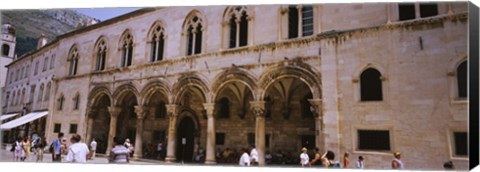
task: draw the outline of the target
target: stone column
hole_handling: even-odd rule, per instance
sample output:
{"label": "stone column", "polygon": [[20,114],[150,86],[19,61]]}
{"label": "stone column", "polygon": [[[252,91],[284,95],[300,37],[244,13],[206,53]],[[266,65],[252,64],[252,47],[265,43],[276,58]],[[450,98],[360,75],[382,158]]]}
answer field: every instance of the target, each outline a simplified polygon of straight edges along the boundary
{"label": "stone column", "polygon": [[323,123],[322,101],[321,99],[309,99],[308,101],[310,102],[311,106],[311,110],[315,118],[315,129],[316,143],[316,147],[318,147],[319,148],[321,152],[326,151],[326,149],[324,143]]}
{"label": "stone column", "polygon": [[167,151],[166,162],[174,162],[176,159],[175,153],[176,143],[176,121],[178,116],[179,110],[179,106],[175,104],[168,104],[167,106],[166,104],[167,112],[169,119],[168,138],[167,147]]}
{"label": "stone column", "polygon": [[97,113],[99,113],[98,110],[88,107],[87,108],[87,120],[86,131],[85,135],[86,135],[84,142],[88,144],[89,142],[90,144],[92,132],[94,119],[93,116]]}
{"label": "stone column", "polygon": [[417,19],[421,18],[420,11],[420,4],[418,3],[414,3],[415,5],[415,18]]}
{"label": "stone column", "polygon": [[264,115],[265,109],[265,101],[252,101],[250,103],[251,105],[251,109],[255,117],[256,121],[255,135],[255,139],[256,149],[258,153],[259,162],[257,163],[261,166],[265,166],[265,113]]}
{"label": "stone column", "polygon": [[143,132],[143,122],[147,112],[148,112],[148,108],[147,108],[143,106],[135,106],[135,112],[137,116],[136,125],[136,134],[135,139],[134,152],[133,159],[138,159],[142,157],[143,147],[143,136],[142,138]]}
{"label": "stone column", "polygon": [[108,156],[110,152],[113,147],[113,139],[116,135],[117,121],[117,119],[121,111],[121,108],[116,106],[111,106],[107,108],[110,114],[110,125],[108,139],[106,155]]}
{"label": "stone column", "polygon": [[205,163],[208,164],[215,164],[216,162],[215,151],[216,151],[215,147],[216,141],[215,135],[216,136],[215,128],[214,111],[215,104],[213,103],[206,103],[202,105],[205,107],[203,108],[205,108],[208,120],[207,121],[207,137],[206,154],[206,158]]}

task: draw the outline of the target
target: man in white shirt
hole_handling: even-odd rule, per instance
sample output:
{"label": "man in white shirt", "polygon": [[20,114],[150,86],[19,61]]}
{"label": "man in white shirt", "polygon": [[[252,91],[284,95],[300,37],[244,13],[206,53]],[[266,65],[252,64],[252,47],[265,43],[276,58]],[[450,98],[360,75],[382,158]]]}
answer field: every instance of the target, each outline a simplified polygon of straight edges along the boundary
{"label": "man in white shirt", "polygon": [[302,152],[300,156],[300,162],[302,166],[302,167],[307,166],[309,166],[309,157],[307,153],[307,148],[303,147],[305,148],[302,148]]}
{"label": "man in white shirt", "polygon": [[91,156],[90,160],[91,159],[93,160],[95,157],[96,149],[97,145],[97,141],[96,143],[95,138],[93,138],[90,145],[91,149],[90,151],[91,155]]}
{"label": "man in white shirt", "polygon": [[89,153],[89,151],[88,147],[85,143],[81,143],[80,140],[81,140],[81,136],[77,134],[74,134],[71,138],[70,140],[72,144],[72,145],[69,146],[67,155],[66,160],[67,162],[80,163],[86,163],[87,157]]}
{"label": "man in white shirt", "polygon": [[250,148],[250,163],[253,165],[257,165],[258,163],[258,153],[255,147],[255,145],[251,145]]}
{"label": "man in white shirt", "polygon": [[250,166],[250,158],[247,152],[247,149],[242,149],[242,155],[239,161],[239,165],[242,166]]}

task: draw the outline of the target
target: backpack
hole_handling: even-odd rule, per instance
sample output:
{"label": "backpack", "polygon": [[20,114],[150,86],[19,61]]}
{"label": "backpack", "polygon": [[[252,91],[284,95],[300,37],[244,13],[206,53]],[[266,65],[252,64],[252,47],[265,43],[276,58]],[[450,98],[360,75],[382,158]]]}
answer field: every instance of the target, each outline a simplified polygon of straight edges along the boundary
{"label": "backpack", "polygon": [[56,140],[50,144],[49,151],[51,153],[53,153],[54,149],[54,144],[59,140]]}

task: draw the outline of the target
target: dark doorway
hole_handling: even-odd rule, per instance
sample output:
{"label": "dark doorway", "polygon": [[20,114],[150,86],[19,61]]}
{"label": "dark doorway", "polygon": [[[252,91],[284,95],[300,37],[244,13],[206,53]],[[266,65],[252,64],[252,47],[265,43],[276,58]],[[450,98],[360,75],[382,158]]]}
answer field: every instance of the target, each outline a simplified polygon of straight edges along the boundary
{"label": "dark doorway", "polygon": [[[194,141],[194,137],[195,125],[193,119],[189,117],[184,117],[180,122],[178,126],[177,132],[176,145],[177,143],[176,150],[176,156],[178,161],[191,162],[193,157]],[[185,145],[182,144],[182,140],[184,137],[186,141]]]}
{"label": "dark doorway", "polygon": [[302,138],[302,147],[304,147],[310,150],[311,149],[315,148],[315,135],[303,135]]}

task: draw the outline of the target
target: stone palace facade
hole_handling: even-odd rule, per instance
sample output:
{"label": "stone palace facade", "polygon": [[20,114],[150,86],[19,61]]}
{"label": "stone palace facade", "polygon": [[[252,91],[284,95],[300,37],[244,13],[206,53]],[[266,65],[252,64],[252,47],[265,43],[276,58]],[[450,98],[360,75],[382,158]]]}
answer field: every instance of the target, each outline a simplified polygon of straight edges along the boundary
{"label": "stone palace facade", "polygon": [[214,164],[217,149],[239,149],[253,143],[259,152],[260,164],[265,166],[265,152],[290,152],[296,159],[302,147],[319,148],[321,152],[332,150],[342,162],[343,152],[349,152],[351,162],[355,162],[360,154],[365,158],[367,168],[390,168],[393,152],[400,150],[406,169],[442,169],[445,161],[452,160],[458,169],[468,169],[467,134],[467,20],[467,2],[443,3],[391,3],[274,5],[238,6],[207,6],[146,8],[70,32],[45,45],[40,41],[39,49],[16,59],[8,65],[7,81],[2,100],[5,114],[19,112],[26,106],[29,112],[47,110],[45,133],[49,141],[55,139],[58,132],[64,132],[68,138],[73,132],[82,135],[88,143],[93,137],[99,142],[98,153],[109,153],[114,135],[129,138],[135,146],[134,158],[142,158],[149,147],[160,142],[167,144],[166,161],[191,160],[196,143],[207,151],[205,163]]}

